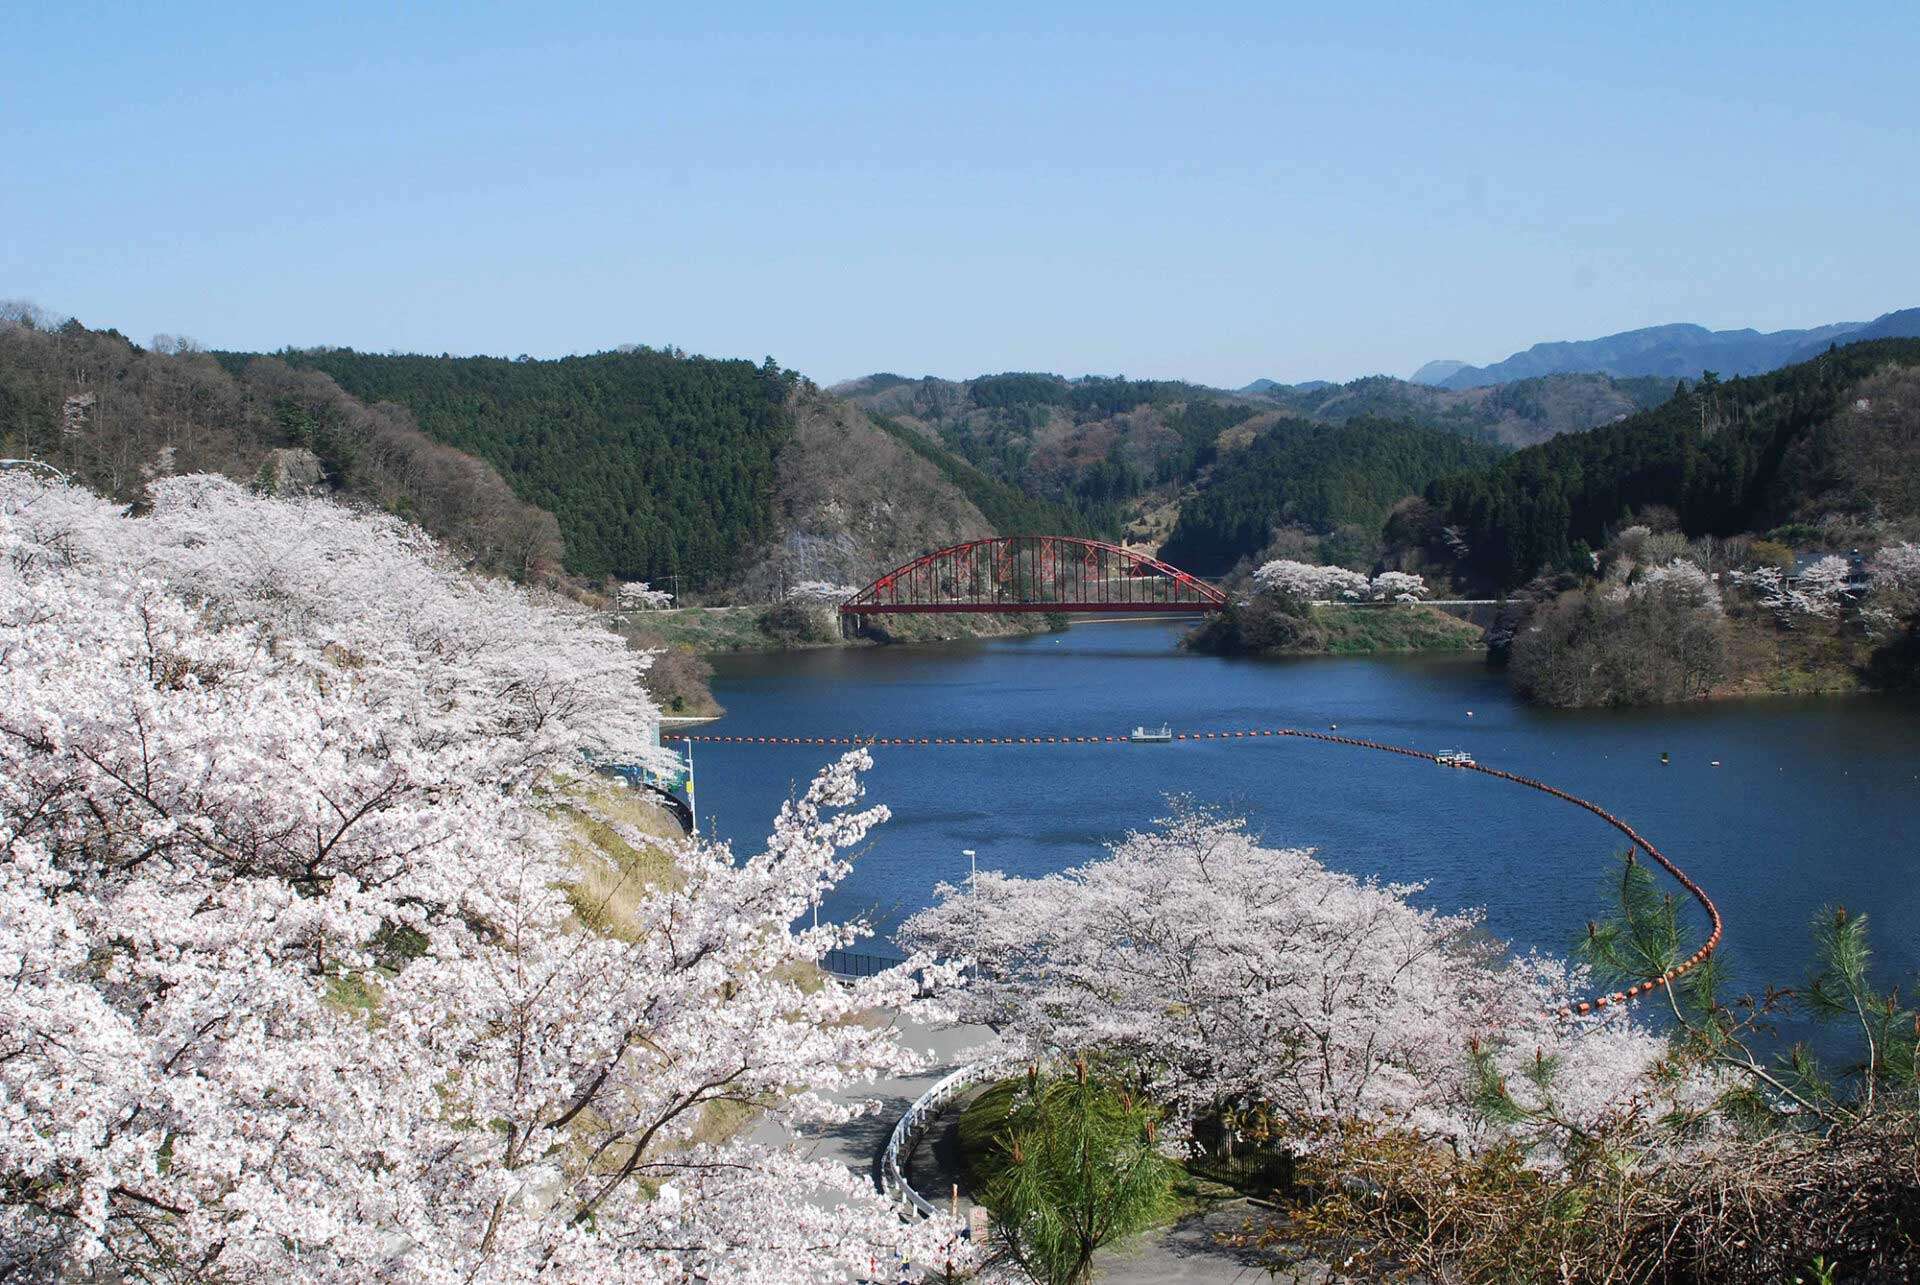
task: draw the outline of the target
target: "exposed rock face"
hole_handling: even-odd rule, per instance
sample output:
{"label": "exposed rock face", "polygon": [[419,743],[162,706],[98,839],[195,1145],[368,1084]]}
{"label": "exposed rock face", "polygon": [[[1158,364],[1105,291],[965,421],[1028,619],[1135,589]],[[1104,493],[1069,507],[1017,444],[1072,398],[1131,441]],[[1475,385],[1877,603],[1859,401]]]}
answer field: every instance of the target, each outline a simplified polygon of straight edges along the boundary
{"label": "exposed rock face", "polygon": [[267,485],[273,494],[285,496],[319,493],[325,489],[324,470],[321,459],[314,453],[304,448],[279,448],[269,452],[263,471]]}
{"label": "exposed rock face", "polygon": [[793,432],[777,460],[776,541],[751,563],[737,586],[745,598],[763,600],[780,598],[793,586],[812,580],[859,587],[920,553],[995,534],[988,520],[930,463],[872,424],[862,410],[823,392],[805,391],[795,394]]}

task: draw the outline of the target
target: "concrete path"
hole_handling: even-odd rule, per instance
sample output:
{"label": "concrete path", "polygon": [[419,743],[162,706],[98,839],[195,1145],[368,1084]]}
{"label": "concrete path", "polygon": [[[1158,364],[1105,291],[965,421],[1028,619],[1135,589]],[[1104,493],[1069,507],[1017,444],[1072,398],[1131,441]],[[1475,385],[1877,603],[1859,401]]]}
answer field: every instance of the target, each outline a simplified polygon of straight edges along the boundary
{"label": "concrete path", "polygon": [[879,1111],[832,1128],[811,1128],[793,1138],[779,1125],[762,1121],[750,1136],[752,1141],[778,1146],[795,1140],[808,1158],[837,1159],[870,1180],[877,1177],[880,1157],[897,1121],[916,1100],[949,1072],[970,1061],[972,1052],[992,1040],[991,1032],[983,1027],[951,1026],[931,1027],[914,1022],[901,1022],[902,1043],[932,1056],[932,1065],[917,1075],[883,1080],[848,1093],[828,1094],[833,1100],[872,1099],[881,1102]]}
{"label": "concrete path", "polygon": [[[1115,1285],[1244,1285],[1267,1281],[1319,1282],[1328,1279],[1322,1270],[1272,1277],[1249,1256],[1221,1245],[1222,1235],[1241,1231],[1249,1218],[1259,1220],[1262,1212],[1248,1201],[1229,1201],[1162,1231],[1143,1237],[1124,1251],[1103,1251],[1096,1260],[1097,1280]],[[754,1141],[778,1146],[796,1140],[804,1156],[841,1161],[871,1183],[877,1179],[881,1155],[897,1121],[918,1097],[949,1072],[976,1059],[977,1051],[992,1040],[990,1031],[977,1027],[932,1027],[906,1021],[901,1027],[904,1042],[932,1056],[932,1064],[920,1074],[883,1081],[847,1096],[879,1100],[881,1110],[839,1126],[808,1130],[795,1137],[776,1124],[761,1122],[750,1135]],[[959,1161],[956,1105],[931,1126],[904,1165],[910,1184],[938,1205],[959,1186],[958,1213],[964,1218],[972,1203]]]}
{"label": "concrete path", "polygon": [[1095,1258],[1096,1279],[1107,1285],[1251,1285],[1255,1282],[1275,1282],[1314,1285],[1332,1279],[1324,1268],[1316,1265],[1271,1276],[1256,1255],[1222,1245],[1222,1237],[1242,1232],[1250,1220],[1257,1225],[1270,1216],[1247,1200],[1231,1200],[1188,1218],[1125,1249],[1102,1251]]}

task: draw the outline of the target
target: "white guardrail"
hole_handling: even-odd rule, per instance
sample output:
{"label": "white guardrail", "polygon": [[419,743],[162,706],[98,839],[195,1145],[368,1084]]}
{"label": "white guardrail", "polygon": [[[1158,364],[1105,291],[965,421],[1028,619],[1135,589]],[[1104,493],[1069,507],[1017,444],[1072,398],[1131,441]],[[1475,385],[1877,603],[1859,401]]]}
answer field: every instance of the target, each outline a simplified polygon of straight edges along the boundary
{"label": "white guardrail", "polygon": [[961,1067],[939,1080],[917,1099],[896,1123],[882,1157],[880,1183],[882,1194],[901,1203],[909,1216],[932,1217],[941,1212],[907,1182],[902,1167],[903,1160],[910,1155],[926,1128],[958,1093],[999,1074],[1012,1059],[998,1058]]}

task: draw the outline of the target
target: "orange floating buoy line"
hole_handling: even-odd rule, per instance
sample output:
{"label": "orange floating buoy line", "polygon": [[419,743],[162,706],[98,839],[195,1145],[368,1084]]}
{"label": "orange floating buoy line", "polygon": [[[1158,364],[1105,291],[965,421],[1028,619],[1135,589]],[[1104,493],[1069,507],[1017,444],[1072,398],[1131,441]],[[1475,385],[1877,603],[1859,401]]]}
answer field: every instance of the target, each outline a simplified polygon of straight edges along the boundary
{"label": "orange floating buoy line", "polygon": [[[1257,738],[1291,737],[1395,754],[1477,772],[1538,791],[1585,809],[1610,825],[1675,878],[1706,912],[1712,928],[1702,948],[1665,974],[1626,989],[1570,1004],[1552,1015],[1566,1018],[1587,1015],[1640,998],[1674,981],[1704,964],[1720,946],[1724,929],[1723,918],[1710,896],[1687,873],[1623,820],[1590,801],[1534,779],[1416,749],[1326,733],[1288,728],[1173,733],[1173,741],[1212,741]],[[1127,745],[1136,743],[1128,736],[996,736],[986,737],[784,736],[735,736],[663,731],[662,740],[709,744],[792,746],[906,747],[937,746],[1002,747],[1071,744]]]}

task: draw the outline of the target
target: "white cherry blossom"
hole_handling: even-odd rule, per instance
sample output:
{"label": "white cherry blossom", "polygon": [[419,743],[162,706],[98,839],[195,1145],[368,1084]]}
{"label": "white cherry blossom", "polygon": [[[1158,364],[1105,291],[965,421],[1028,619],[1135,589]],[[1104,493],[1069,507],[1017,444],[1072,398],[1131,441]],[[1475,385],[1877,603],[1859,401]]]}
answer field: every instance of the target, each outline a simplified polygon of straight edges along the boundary
{"label": "white cherry blossom", "polygon": [[[316,500],[268,499],[214,477],[164,479],[141,517],[75,488],[0,474],[0,1262],[27,1279],[86,1269],[150,1279],[780,1281],[863,1277],[871,1260],[945,1257],[951,1225],[905,1226],[842,1166],[744,1142],[722,1112],[800,1123],[844,1120],[873,1076],[914,1068],[919,1058],[859,1015],[918,1003],[906,969],[849,986],[820,985],[812,963],[865,932],[859,924],[795,928],[885,809],[857,809],[865,753],[846,755],[781,812],[764,852],[744,859],[704,842],[676,847],[656,869],[586,871],[553,810],[581,783],[585,757],[656,762],[658,715],[638,681],[649,660],[591,622],[513,587],[471,579],[411,527]],[[617,889],[619,916],[579,901],[584,888]]]}

